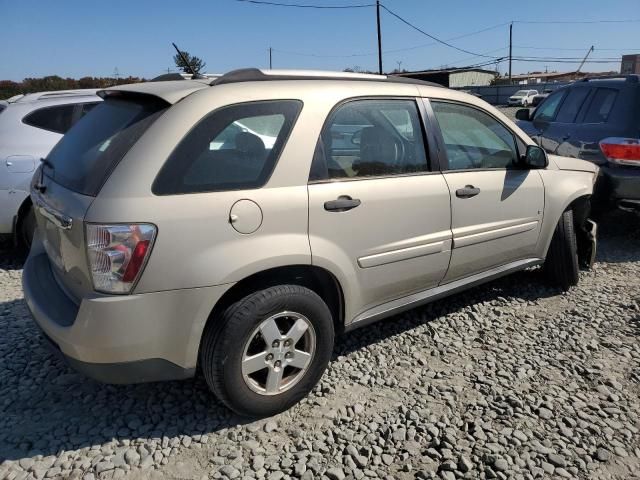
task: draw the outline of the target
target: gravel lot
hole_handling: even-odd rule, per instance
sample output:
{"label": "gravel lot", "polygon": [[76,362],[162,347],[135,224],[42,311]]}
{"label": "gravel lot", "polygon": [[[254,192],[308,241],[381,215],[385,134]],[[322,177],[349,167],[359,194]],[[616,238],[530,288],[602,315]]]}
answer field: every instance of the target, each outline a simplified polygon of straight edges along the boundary
{"label": "gravel lot", "polygon": [[583,273],[580,285],[564,295],[542,285],[539,270],[525,271],[350,334],[337,343],[333,361],[315,392],[290,411],[270,419],[251,422],[230,414],[208,391],[202,378],[181,382],[127,386],[103,386],[74,373],[52,355],[30,320],[20,285],[21,266],[10,251],[0,252],[0,479],[49,478],[95,479],[128,478],[332,479],[511,478],[640,478],[640,220],[619,213],[601,223],[599,258],[593,271]]}

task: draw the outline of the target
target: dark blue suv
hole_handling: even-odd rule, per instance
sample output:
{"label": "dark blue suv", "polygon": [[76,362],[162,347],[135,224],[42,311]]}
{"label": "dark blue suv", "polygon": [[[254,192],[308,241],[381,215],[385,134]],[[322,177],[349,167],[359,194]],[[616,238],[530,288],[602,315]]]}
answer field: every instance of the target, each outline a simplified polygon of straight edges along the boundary
{"label": "dark blue suv", "polygon": [[549,153],[591,161],[600,166],[600,176],[592,202],[598,207],[615,206],[625,210],[640,212],[640,75],[623,75],[616,77],[587,78],[559,89],[548,96],[535,110],[521,109],[516,114],[518,125]]}

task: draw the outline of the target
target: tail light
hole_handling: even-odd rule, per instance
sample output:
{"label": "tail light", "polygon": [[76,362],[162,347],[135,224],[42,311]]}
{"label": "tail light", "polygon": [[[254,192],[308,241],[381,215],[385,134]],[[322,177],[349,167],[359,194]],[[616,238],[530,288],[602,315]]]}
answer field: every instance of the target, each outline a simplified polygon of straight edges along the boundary
{"label": "tail light", "polygon": [[640,166],[640,139],[625,138],[619,137],[610,137],[600,141],[600,148],[609,161],[616,164],[625,165]]}
{"label": "tail light", "polygon": [[111,225],[93,224],[86,224],[87,251],[89,266],[91,272],[94,289],[101,292],[123,294],[129,293],[137,281],[150,254],[157,231],[156,226],[149,224],[115,224]]}

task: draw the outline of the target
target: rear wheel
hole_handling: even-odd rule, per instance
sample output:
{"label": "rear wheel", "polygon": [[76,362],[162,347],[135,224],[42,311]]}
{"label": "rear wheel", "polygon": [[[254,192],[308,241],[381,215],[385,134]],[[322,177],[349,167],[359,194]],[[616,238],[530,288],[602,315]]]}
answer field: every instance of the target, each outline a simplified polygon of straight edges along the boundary
{"label": "rear wheel", "polygon": [[548,281],[552,284],[566,291],[572,286],[577,285],[579,280],[579,270],[577,244],[572,210],[566,210],[562,215],[555,229],[543,268]]}
{"label": "rear wheel", "polygon": [[284,411],[299,401],[311,391],[320,379],[329,361],[333,349],[334,335],[333,321],[329,309],[319,296],[309,289],[295,285],[283,285],[268,288],[249,295],[229,307],[218,321],[214,320],[207,326],[203,335],[201,351],[201,361],[203,373],[210,388],[227,406],[241,415],[252,416],[269,416]]}
{"label": "rear wheel", "polygon": [[34,234],[36,226],[36,221],[34,211],[32,207],[29,207],[27,211],[23,215],[19,223],[18,228],[18,240],[21,246],[28,252],[30,249]]}

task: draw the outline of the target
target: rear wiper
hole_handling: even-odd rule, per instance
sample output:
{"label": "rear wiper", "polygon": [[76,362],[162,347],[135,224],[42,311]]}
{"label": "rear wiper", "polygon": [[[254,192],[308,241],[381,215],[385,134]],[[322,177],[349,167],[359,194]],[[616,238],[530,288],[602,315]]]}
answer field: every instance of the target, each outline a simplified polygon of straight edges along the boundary
{"label": "rear wiper", "polygon": [[44,185],[44,166],[54,169],[53,165],[49,160],[45,158],[41,158],[40,160],[42,165],[40,172],[40,178],[38,182],[33,187],[41,193],[44,193],[46,189],[46,185]]}

